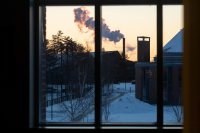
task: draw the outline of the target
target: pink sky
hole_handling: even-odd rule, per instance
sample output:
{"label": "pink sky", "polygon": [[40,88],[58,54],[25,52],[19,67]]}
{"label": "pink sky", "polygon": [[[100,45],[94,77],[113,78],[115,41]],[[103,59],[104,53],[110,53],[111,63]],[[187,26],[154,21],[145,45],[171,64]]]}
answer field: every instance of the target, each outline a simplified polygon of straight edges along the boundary
{"label": "pink sky", "polygon": [[[137,36],[146,36],[151,37],[151,41],[150,46],[151,50],[150,54],[151,60],[156,54],[156,6],[151,6],[102,6],[102,17],[105,21],[105,22],[109,27],[111,31],[119,30],[125,36],[126,40],[126,46],[135,47],[134,51],[126,51],[129,57],[129,60],[137,60]],[[84,45],[88,44],[94,52],[94,31],[85,27],[81,33],[76,23],[74,23],[74,14],[73,10],[81,6],[61,6],[57,7],[47,7],[47,39],[51,39],[52,35],[57,33],[58,29],[59,30],[63,31],[64,35],[70,36],[74,40],[83,44]],[[183,28],[183,6],[163,6],[163,42],[164,46],[178,31]],[[102,47],[106,50],[110,51],[117,50],[121,53],[122,47],[122,39],[116,43],[110,41],[104,38],[102,41]],[[94,7],[90,6],[84,7],[90,12],[89,16],[94,18]]]}

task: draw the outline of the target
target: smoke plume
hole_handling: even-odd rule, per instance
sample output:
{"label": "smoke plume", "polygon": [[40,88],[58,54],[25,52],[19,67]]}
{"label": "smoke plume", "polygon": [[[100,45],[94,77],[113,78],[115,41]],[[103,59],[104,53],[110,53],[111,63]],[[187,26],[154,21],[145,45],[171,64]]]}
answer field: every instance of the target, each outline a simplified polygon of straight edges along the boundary
{"label": "smoke plume", "polygon": [[136,50],[135,49],[135,47],[129,45],[126,47],[127,51],[127,52],[132,51]]}
{"label": "smoke plume", "polygon": [[[85,7],[81,7],[79,8],[74,9],[74,12],[75,18],[74,22],[78,24],[77,25],[79,28],[81,32],[84,27],[85,27],[89,29],[89,30],[93,30],[95,29],[94,25],[95,21],[94,18],[89,16],[89,12]],[[113,41],[115,43],[120,41],[124,36],[121,32],[120,34],[120,30],[111,31],[109,27],[105,22],[106,21],[102,21],[102,26],[101,24],[102,32],[102,37],[103,37],[109,40],[109,41]]]}

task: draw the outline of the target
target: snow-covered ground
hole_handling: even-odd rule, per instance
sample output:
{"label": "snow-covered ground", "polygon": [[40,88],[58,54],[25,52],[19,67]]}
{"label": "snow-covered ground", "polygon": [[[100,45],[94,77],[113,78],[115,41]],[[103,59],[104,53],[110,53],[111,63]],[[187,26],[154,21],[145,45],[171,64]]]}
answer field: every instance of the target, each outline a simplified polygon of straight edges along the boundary
{"label": "snow-covered ground", "polygon": [[[105,122],[152,122],[156,122],[156,112],[157,108],[156,105],[149,104],[139,100],[135,97],[135,85],[131,83],[122,83],[118,84],[115,84],[112,86],[113,92],[112,96],[118,97],[113,99],[108,107],[110,112],[108,116],[108,120],[106,121],[104,117],[104,112],[103,114],[102,121]],[[50,122],[68,122],[70,121],[66,111],[64,111],[61,104],[57,104],[52,106],[47,107],[47,118],[46,120]],[[164,109],[164,122],[167,123],[177,123],[176,117],[174,112],[171,106],[165,106]],[[79,121],[86,122],[94,122],[94,111],[90,111],[82,120]],[[53,115],[51,115],[51,109],[53,109]],[[90,108],[93,110],[93,107]],[[180,109],[180,107],[177,108]]]}

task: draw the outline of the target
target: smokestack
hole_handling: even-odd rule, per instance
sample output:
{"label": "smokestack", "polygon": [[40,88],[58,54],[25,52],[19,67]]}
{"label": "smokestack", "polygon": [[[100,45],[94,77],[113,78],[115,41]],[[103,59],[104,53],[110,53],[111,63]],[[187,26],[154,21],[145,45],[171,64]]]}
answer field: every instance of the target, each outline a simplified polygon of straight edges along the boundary
{"label": "smokestack", "polygon": [[125,61],[125,38],[123,38],[123,48],[122,57]]}

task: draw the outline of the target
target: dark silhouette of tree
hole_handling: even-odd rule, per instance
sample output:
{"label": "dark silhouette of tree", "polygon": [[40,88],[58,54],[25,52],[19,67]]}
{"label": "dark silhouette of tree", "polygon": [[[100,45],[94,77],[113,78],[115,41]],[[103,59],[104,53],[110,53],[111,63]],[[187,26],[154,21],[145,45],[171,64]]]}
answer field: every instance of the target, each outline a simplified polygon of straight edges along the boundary
{"label": "dark silhouette of tree", "polygon": [[49,83],[51,83],[56,84],[60,86],[59,90],[61,99],[62,102],[63,100],[62,96],[63,97],[67,95],[69,89],[70,91],[72,87],[73,88],[78,88],[77,85],[80,81],[78,74],[80,73],[80,70],[77,69],[79,69],[83,70],[84,69],[79,67],[85,67],[86,71],[85,73],[87,77],[84,82],[92,81],[92,80],[88,78],[94,78],[94,77],[90,75],[94,74],[94,73],[90,71],[95,69],[91,68],[94,67],[92,63],[93,61],[94,63],[93,58],[90,53],[91,49],[90,50],[89,46],[85,47],[81,44],[75,41],[70,37],[68,36],[64,36],[62,31],[58,31],[56,35],[52,35],[52,39],[48,40],[47,41],[47,49],[46,47],[47,55],[47,70],[49,70],[47,75]]}
{"label": "dark silhouette of tree", "polygon": [[57,63],[57,54],[54,48],[52,48],[52,44],[51,46],[48,40],[46,40],[46,64],[47,78],[47,82],[53,84],[55,84],[56,83],[54,79],[55,75],[53,75],[53,71],[55,70]]}
{"label": "dark silhouette of tree", "polygon": [[[90,54],[91,50],[88,43],[86,47],[79,43],[75,41],[69,36],[64,36],[62,31],[58,31],[56,35],[52,35],[52,39],[47,40],[48,44],[46,51],[47,51],[47,64],[49,84],[53,83],[54,84],[60,86],[59,90],[60,96],[58,95],[55,103],[59,103],[58,101],[62,102],[62,106],[70,118],[71,121],[75,120],[80,119],[90,110],[93,105],[94,101],[94,87],[92,87],[94,76],[94,57]],[[65,102],[63,101],[67,101],[67,105]]]}
{"label": "dark silhouette of tree", "polygon": [[56,35],[52,35],[52,38],[51,43],[53,47],[53,48],[56,52],[58,57],[60,60],[60,65],[59,78],[60,76],[59,80],[60,78],[59,84],[60,82],[60,91],[61,101],[63,101],[62,96],[63,98],[63,92],[62,94],[63,90],[63,59],[64,43],[63,44],[64,39],[63,32],[59,30]]}

